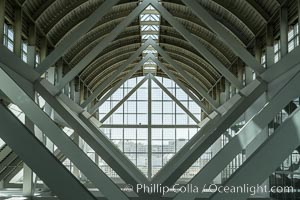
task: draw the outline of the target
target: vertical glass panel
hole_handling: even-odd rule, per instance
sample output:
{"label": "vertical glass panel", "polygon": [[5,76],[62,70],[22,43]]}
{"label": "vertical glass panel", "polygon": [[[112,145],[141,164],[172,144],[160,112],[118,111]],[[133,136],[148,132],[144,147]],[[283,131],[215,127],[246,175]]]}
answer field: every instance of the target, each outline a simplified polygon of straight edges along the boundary
{"label": "vertical glass panel", "polygon": [[176,135],[175,134],[175,129],[170,129],[172,128],[168,129],[163,129],[163,139],[171,139],[175,140]]}
{"label": "vertical glass panel", "polygon": [[162,115],[160,114],[152,114],[152,124],[155,124],[153,125],[158,124],[156,125],[161,124],[162,124]]}
{"label": "vertical glass panel", "polygon": [[10,41],[9,40],[7,45],[9,46],[7,46],[10,51],[13,51],[14,50],[14,46],[13,42]]}
{"label": "vertical glass panel", "polygon": [[122,124],[123,122],[123,115],[121,114],[113,114],[112,117],[112,123],[118,124]]}
{"label": "vertical glass panel", "polygon": [[171,140],[165,139],[163,141],[163,152],[166,153],[164,152],[170,153],[174,153],[175,151],[175,144],[176,146],[175,142],[176,144],[175,140]]}
{"label": "vertical glass panel", "polygon": [[146,101],[138,101],[137,104],[137,112],[139,113],[143,113],[147,114],[148,112],[148,102]]}
{"label": "vertical glass panel", "polygon": [[177,138],[178,139],[189,139],[189,134],[188,136],[189,132],[188,129],[182,128],[181,129],[177,129],[176,131],[177,135],[176,134]]}
{"label": "vertical glass panel", "polygon": [[141,125],[145,125],[148,124],[148,115],[146,114],[138,114],[137,117],[137,124]]}
{"label": "vertical glass panel", "polygon": [[162,129],[158,128],[154,128],[156,129],[152,129],[152,139],[162,139]]}
{"label": "vertical glass panel", "polygon": [[167,125],[171,125],[175,124],[175,115],[169,114],[164,114],[163,120],[163,124]]}
{"label": "vertical glass panel", "polygon": [[137,151],[136,146],[137,148],[136,140],[124,140],[124,152],[135,152]]}
{"label": "vertical glass panel", "polygon": [[148,129],[144,128],[138,128],[137,131],[137,139],[147,139],[148,137]]}
{"label": "vertical glass panel", "polygon": [[127,110],[128,108],[127,112],[130,113],[136,113],[137,111],[136,102],[134,101],[128,101],[127,104]]}
{"label": "vertical glass panel", "polygon": [[162,165],[162,155],[160,154],[153,154],[152,157],[152,166],[155,167],[161,167]]}
{"label": "vertical glass panel", "polygon": [[184,125],[188,123],[188,118],[186,114],[177,114],[176,117],[176,123],[180,125]]}
{"label": "vertical glass panel", "polygon": [[133,129],[128,128],[124,129],[124,139],[136,139],[136,129]]}
{"label": "vertical glass panel", "polygon": [[162,152],[162,140],[152,140],[152,152]]}
{"label": "vertical glass panel", "polygon": [[137,143],[137,153],[148,152],[148,140],[138,140]]}
{"label": "vertical glass panel", "polygon": [[152,89],[152,100],[162,100],[162,93],[161,89]]}
{"label": "vertical glass panel", "polygon": [[140,100],[148,100],[148,90],[146,89],[139,89],[137,92],[137,99]]}
{"label": "vertical glass panel", "polygon": [[169,101],[166,102],[165,100],[163,103],[163,113],[174,113],[175,111],[174,107],[175,109],[175,102]]}
{"label": "vertical glass panel", "polygon": [[137,154],[137,166],[145,168],[148,167],[148,155],[146,154]]}
{"label": "vertical glass panel", "polygon": [[123,129],[113,128],[115,129],[111,129],[111,139],[123,139]]}
{"label": "vertical glass panel", "polygon": [[162,113],[162,102],[160,101],[153,101],[152,104],[152,113]]}
{"label": "vertical glass panel", "polygon": [[12,29],[12,28],[9,27],[8,30],[8,37],[12,42],[14,39],[14,33]]}

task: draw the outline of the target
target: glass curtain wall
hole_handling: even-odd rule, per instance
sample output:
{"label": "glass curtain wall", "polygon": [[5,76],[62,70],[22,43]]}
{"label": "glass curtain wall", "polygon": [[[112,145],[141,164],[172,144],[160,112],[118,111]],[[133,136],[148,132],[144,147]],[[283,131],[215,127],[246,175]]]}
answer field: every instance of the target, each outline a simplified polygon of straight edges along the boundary
{"label": "glass curtain wall", "polygon": [[[114,113],[105,121],[102,130],[109,139],[146,175],[149,175],[148,170],[152,170],[150,174],[154,175],[172,158],[175,153],[181,149],[184,144],[197,133],[198,129],[196,124],[169,96],[163,92],[161,88],[152,81],[151,86],[151,102],[148,101],[148,80]],[[191,111],[196,118],[201,119],[201,108],[192,100],[170,79],[160,77],[156,77],[183,105]],[[138,77],[129,80],[122,85],[99,109],[99,119],[101,119],[131,90],[144,78]],[[185,173],[184,177],[191,178],[197,172],[198,172],[204,163],[199,160],[189,171]],[[112,177],[119,177],[109,167],[106,163],[99,158],[99,166]],[[151,103],[151,113],[148,115],[148,103]],[[151,118],[152,125],[148,125],[148,116],[152,117]],[[151,144],[151,152],[148,152],[149,146]],[[151,156],[151,163],[149,163],[149,156]],[[151,132],[151,141],[148,137]]]}

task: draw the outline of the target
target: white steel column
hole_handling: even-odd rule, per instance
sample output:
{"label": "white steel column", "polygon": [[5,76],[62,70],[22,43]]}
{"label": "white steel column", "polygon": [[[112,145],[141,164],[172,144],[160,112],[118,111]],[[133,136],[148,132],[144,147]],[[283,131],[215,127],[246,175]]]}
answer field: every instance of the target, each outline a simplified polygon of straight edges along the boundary
{"label": "white steel column", "polygon": [[4,31],[3,26],[4,28],[5,14],[5,8],[6,0],[0,0],[0,27],[3,27],[0,30],[0,43],[3,44],[4,35]]}
{"label": "white steel column", "polygon": [[288,52],[288,9],[287,5],[283,5],[280,10],[280,48],[281,58],[283,58]]}
{"label": "white steel column", "polygon": [[268,67],[272,65],[273,63],[274,65],[274,56],[275,58],[274,51],[274,42],[273,25],[271,24],[267,24],[266,31],[266,66]]}
{"label": "white steel column", "polygon": [[[263,93],[253,104],[245,113],[245,122],[247,122],[257,113],[264,107],[267,102],[267,94],[265,93]],[[249,144],[245,150],[246,155],[247,159],[258,147],[259,146],[268,138],[268,131],[266,127],[264,130],[262,130],[263,133],[259,135],[259,138],[255,140],[250,144]],[[260,61],[262,55],[262,51],[260,45],[258,41],[257,40],[254,49],[255,56],[258,61]],[[246,129],[247,132],[251,132],[254,130],[250,129]]]}
{"label": "white steel column", "polygon": [[[21,58],[22,39],[22,8],[17,6],[17,7],[14,8],[14,41],[14,52],[17,56]],[[2,29],[4,28],[2,27],[1,27]]]}
{"label": "white steel column", "polygon": [[[35,25],[31,25],[29,28],[29,34],[27,52],[27,58],[28,64],[33,70],[35,67],[36,46],[35,48],[36,41],[36,29]],[[23,195],[26,196],[31,196],[34,194],[33,187],[33,173],[31,169],[24,163],[23,178]],[[32,134],[35,134],[35,126],[33,122],[26,116],[25,119],[25,123],[26,127],[30,130]],[[32,99],[35,100],[35,92],[33,88],[31,88],[30,94],[29,94]]]}
{"label": "white steel column", "polygon": [[152,123],[152,82],[150,78],[148,81],[148,179],[150,180],[152,177],[152,131],[151,127]]}

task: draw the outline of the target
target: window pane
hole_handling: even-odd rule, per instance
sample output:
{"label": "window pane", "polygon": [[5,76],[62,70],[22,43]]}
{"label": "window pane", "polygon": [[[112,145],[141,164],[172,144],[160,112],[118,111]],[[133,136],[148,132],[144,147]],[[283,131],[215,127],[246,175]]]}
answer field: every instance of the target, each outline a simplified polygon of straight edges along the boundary
{"label": "window pane", "polygon": [[148,113],[148,102],[139,102],[141,101],[137,102],[137,112],[140,113]]}
{"label": "window pane", "polygon": [[162,129],[152,129],[152,139],[162,139]]}
{"label": "window pane", "polygon": [[137,152],[148,152],[148,140],[138,140],[137,143]]}
{"label": "window pane", "polygon": [[187,124],[187,119],[188,119],[186,115],[184,114],[177,114],[176,117],[176,123],[182,125]]}
{"label": "window pane", "polygon": [[136,140],[124,140],[124,152],[136,152]]}
{"label": "window pane", "polygon": [[148,155],[146,154],[137,154],[137,166],[149,167],[148,166]]}
{"label": "window pane", "polygon": [[146,89],[139,89],[137,92],[137,99],[140,100],[147,100],[148,98],[148,92],[147,94],[148,90]]}
{"label": "window pane", "polygon": [[163,112],[166,113],[174,113],[175,110],[174,109],[175,103],[170,101],[168,102],[163,102]]}
{"label": "window pane", "polygon": [[[108,138],[135,163],[143,173],[147,173],[148,169],[148,128],[140,128],[109,128],[101,129]],[[166,163],[173,157],[175,153],[184,146],[192,136],[197,133],[197,128],[191,129],[159,128],[151,128],[151,144],[153,163],[152,172],[155,174]],[[148,125],[148,86],[146,82],[134,95],[115,111],[113,115],[105,122],[106,126],[113,125],[141,125]],[[165,94],[153,82],[152,86],[157,88],[152,89],[152,125],[186,125],[195,123],[180,107]],[[201,115],[201,108],[180,89],[172,80],[160,77],[156,78],[167,87],[180,101],[188,109],[200,120]],[[136,84],[137,80],[139,81],[145,77],[138,77],[126,82],[116,93],[99,108],[99,116],[104,116],[123,98],[123,94],[127,94]],[[101,168],[112,177],[118,177],[116,173],[105,163],[101,161]],[[183,177],[188,177],[200,170],[200,164],[194,167],[193,171],[188,171]],[[95,155],[91,153],[92,158]]]}
{"label": "window pane", "polygon": [[136,113],[137,111],[136,106],[136,102],[134,101],[128,101],[127,104],[127,112],[130,113]]}
{"label": "window pane", "polygon": [[122,139],[123,137],[123,129],[111,129],[111,139]]}
{"label": "window pane", "polygon": [[152,157],[152,166],[157,167],[163,166],[162,165],[162,155],[160,154],[153,154]]}
{"label": "window pane", "polygon": [[8,37],[12,42],[14,39],[14,34],[12,29],[10,28],[8,28]]}
{"label": "window pane", "polygon": [[124,115],[125,124],[136,124],[136,114],[126,114],[128,115]]}
{"label": "window pane", "polygon": [[188,129],[180,128],[182,129],[178,129],[176,130],[177,138],[178,139],[187,139],[190,137],[188,136],[189,130]]}
{"label": "window pane", "polygon": [[152,143],[152,152],[162,152],[162,140],[153,140]]}
{"label": "window pane", "polygon": [[152,124],[162,124],[162,115],[160,114],[152,114]]}
{"label": "window pane", "polygon": [[152,113],[162,113],[162,102],[158,101],[160,102],[153,101],[155,102],[152,102]]}
{"label": "window pane", "polygon": [[162,91],[159,89],[152,89],[152,100],[162,100]]}
{"label": "window pane", "polygon": [[175,141],[175,129],[163,129],[163,138],[166,139],[174,139]]}
{"label": "window pane", "polygon": [[170,125],[176,124],[175,123],[175,115],[169,114],[164,114],[163,117],[164,115],[163,120],[163,124]]}
{"label": "window pane", "polygon": [[123,124],[123,115],[121,114],[113,114],[112,117],[112,123],[119,124]]}
{"label": "window pane", "polygon": [[172,152],[170,153],[175,152],[175,140],[164,140],[163,143],[163,152],[169,152],[167,153]]}
{"label": "window pane", "polygon": [[10,41],[8,41],[8,49],[11,51],[15,50],[14,49],[13,43]]}
{"label": "window pane", "polygon": [[137,117],[137,124],[142,125],[148,124],[148,115],[146,114],[138,114]]}
{"label": "window pane", "polygon": [[136,129],[124,129],[124,139],[136,139]]}

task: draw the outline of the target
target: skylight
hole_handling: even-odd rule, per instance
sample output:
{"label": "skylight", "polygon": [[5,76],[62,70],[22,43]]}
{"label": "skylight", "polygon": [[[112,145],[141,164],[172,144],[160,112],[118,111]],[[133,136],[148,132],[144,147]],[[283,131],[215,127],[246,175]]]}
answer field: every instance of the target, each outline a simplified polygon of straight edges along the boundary
{"label": "skylight", "polygon": [[[153,6],[150,5],[141,13],[140,18],[141,39],[142,43],[144,43],[147,39],[151,38],[158,43],[159,43],[160,22],[161,17],[159,13]],[[157,65],[151,59],[144,64],[143,69],[143,73],[146,74],[151,73],[155,75],[157,72]],[[145,50],[143,52],[143,57],[150,53],[157,57],[157,51],[151,46],[150,46]]]}

